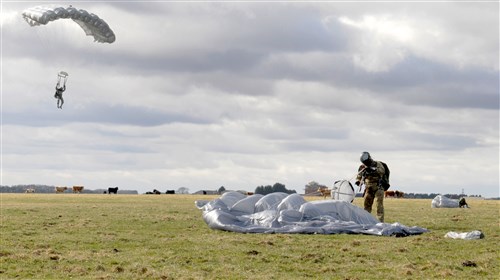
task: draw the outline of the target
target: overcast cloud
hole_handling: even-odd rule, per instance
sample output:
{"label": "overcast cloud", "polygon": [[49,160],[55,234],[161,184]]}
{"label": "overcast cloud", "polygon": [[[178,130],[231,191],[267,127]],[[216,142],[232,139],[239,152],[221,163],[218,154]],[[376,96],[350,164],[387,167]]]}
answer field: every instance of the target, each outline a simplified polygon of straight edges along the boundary
{"label": "overcast cloud", "polygon": [[[391,169],[391,185],[394,190],[417,193],[465,193],[493,197],[499,196],[499,3],[489,2],[345,2],[191,2],[61,2],[96,14],[109,24],[118,39],[112,44],[95,43],[72,20],[62,20],[38,27],[30,27],[21,16],[22,10],[47,3],[2,1],[2,184],[84,185],[89,190],[117,186],[121,189],[134,189],[142,193],[156,188],[162,191],[187,187],[191,191],[225,189],[253,191],[257,186],[279,183],[302,194],[306,184],[312,181],[331,186],[335,180],[353,178],[358,167],[360,152],[369,151],[375,159],[385,161]],[[62,70],[69,73],[64,109],[57,109],[53,95],[57,72]]]}

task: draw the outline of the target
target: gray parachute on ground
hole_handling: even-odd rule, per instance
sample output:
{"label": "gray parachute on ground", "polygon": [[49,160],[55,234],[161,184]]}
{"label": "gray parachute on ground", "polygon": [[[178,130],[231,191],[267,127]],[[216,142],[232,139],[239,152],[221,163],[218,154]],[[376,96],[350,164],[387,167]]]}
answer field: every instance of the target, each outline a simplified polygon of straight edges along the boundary
{"label": "gray parachute on ground", "polygon": [[338,200],[323,200],[307,201],[301,196],[297,194],[275,193],[264,195],[257,194],[249,196],[244,195],[238,192],[225,192],[222,196],[211,201],[199,200],[195,202],[196,207],[203,211],[203,219],[211,229],[215,229],[243,233],[291,233],[314,234],[338,234],[342,233],[353,234],[365,234],[383,236],[406,236],[426,233],[427,229],[415,226],[410,227],[397,223],[381,223],[367,211],[346,201]]}
{"label": "gray parachute on ground", "polygon": [[96,42],[107,43],[113,43],[116,38],[114,33],[105,21],[94,14],[82,9],[77,9],[71,6],[67,7],[55,7],[37,6],[24,10],[22,14],[23,18],[27,21],[30,26],[34,26],[45,25],[52,21],[63,19],[71,19],[78,24],[85,32],[89,36],[93,36]]}

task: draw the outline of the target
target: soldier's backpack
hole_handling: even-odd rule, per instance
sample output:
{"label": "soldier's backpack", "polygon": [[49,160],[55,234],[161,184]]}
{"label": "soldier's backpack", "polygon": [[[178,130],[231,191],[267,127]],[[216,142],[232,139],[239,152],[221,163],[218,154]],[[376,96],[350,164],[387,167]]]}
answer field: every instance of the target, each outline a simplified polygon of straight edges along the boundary
{"label": "soldier's backpack", "polygon": [[383,166],[385,170],[385,172],[380,181],[381,184],[384,189],[384,191],[387,191],[390,187],[389,179],[390,173],[390,171],[386,163],[382,162],[380,162]]}

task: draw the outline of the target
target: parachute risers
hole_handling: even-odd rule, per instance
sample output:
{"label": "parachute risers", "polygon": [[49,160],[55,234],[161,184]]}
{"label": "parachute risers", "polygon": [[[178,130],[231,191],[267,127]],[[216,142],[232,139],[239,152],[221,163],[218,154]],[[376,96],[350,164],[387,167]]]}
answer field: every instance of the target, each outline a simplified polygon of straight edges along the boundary
{"label": "parachute risers", "polygon": [[68,73],[64,71],[60,71],[58,74],[57,86],[60,86],[61,82],[62,80],[63,82],[63,86],[65,86],[67,79],[69,75]]}
{"label": "parachute risers", "polygon": [[77,9],[71,6],[67,8],[61,7],[57,7],[37,6],[24,10],[22,14],[23,17],[30,26],[34,26],[45,25],[52,21],[69,18],[78,24],[88,36],[93,36],[95,41],[103,43],[113,43],[116,38],[114,33],[105,21],[94,14],[81,9]]}

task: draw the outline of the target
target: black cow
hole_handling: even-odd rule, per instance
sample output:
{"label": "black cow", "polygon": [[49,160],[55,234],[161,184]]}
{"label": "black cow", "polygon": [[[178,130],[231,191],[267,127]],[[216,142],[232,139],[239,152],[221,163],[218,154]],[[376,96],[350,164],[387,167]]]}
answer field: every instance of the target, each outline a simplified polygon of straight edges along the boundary
{"label": "black cow", "polygon": [[115,187],[113,188],[109,187],[108,190],[108,194],[112,194],[111,193],[117,194],[118,188],[119,187]]}
{"label": "black cow", "polygon": [[459,201],[459,207],[462,208],[469,208],[469,207],[466,201],[465,202],[465,198],[462,197]]}
{"label": "black cow", "polygon": [[175,194],[175,190],[168,190],[167,189],[166,194]]}
{"label": "black cow", "polygon": [[146,194],[155,194],[160,195],[161,193],[161,192],[155,189],[151,192],[150,191],[146,192]]}

